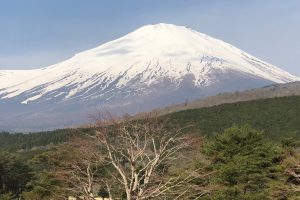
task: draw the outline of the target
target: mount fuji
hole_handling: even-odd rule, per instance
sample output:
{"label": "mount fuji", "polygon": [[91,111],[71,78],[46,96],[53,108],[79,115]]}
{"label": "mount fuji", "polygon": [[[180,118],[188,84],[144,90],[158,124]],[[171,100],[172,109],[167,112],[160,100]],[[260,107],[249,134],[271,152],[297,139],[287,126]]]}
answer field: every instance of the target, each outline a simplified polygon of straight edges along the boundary
{"label": "mount fuji", "polygon": [[299,81],[298,77],[292,75],[285,71],[254,57],[232,45],[185,27],[168,24],[157,24],[144,26],[125,36],[92,49],[79,53],[65,61],[45,68],[30,70],[0,70],[0,130],[44,130],[82,124],[89,122],[88,115],[96,114],[98,108],[105,108],[116,114],[122,114],[127,113],[132,114],[189,100],[202,98],[222,92],[228,92],[249,89],[277,83],[283,83]]}

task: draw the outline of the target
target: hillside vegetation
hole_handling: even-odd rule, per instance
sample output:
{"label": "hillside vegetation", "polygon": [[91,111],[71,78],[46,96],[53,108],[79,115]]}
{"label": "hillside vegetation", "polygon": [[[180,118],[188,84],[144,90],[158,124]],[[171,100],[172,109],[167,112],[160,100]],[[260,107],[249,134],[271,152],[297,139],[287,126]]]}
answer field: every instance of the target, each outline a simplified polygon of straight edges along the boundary
{"label": "hillside vegetation", "polygon": [[200,130],[201,133],[207,135],[212,135],[234,125],[241,125],[250,124],[254,129],[262,130],[269,134],[274,138],[278,138],[286,134],[297,132],[300,130],[300,96],[293,96],[289,97],[285,97],[252,101],[227,104],[206,108],[188,110],[166,115],[170,118],[170,122],[176,124],[180,124],[182,127],[189,126],[189,130]]}
{"label": "hillside vegetation", "polygon": [[[228,104],[205,108],[187,110],[178,112],[163,116],[161,118],[168,118],[169,123],[170,125],[175,124],[181,127],[186,127],[184,131],[193,131],[207,135],[212,135],[234,125],[243,125],[248,124],[256,129],[265,131],[273,137],[271,138],[277,138],[286,134],[297,132],[300,130],[300,96],[291,96],[289,97],[285,97],[236,103]],[[47,132],[43,132],[27,134],[17,133],[19,134],[0,133],[0,149],[10,151],[22,149],[30,149],[36,146],[44,146],[50,144],[56,144],[67,141],[70,136],[89,134],[93,132],[92,128],[81,128],[79,129],[65,129]]]}
{"label": "hillside vegetation", "polygon": [[159,117],[113,123],[108,125],[90,128],[67,129],[45,132],[26,134],[19,134],[0,133],[0,200],[36,200],[65,199],[69,196],[80,196],[90,200],[97,196],[104,197],[114,196],[114,199],[128,199],[133,200],[140,199],[167,200],[176,199],[190,200],[194,199],[213,200],[267,200],[271,199],[286,200],[298,200],[300,193],[300,139],[300,96],[285,97],[227,104],[206,108],[186,110]]}

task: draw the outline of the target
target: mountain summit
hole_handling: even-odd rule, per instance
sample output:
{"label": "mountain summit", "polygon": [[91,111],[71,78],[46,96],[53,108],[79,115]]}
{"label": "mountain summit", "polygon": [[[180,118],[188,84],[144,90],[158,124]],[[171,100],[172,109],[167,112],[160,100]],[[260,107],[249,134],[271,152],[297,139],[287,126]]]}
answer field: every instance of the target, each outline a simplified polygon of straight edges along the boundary
{"label": "mountain summit", "polygon": [[[132,113],[149,110],[158,107],[215,94],[221,92],[225,92],[248,89],[276,83],[283,83],[296,81],[300,79],[272,65],[258,59],[229,44],[185,27],[168,24],[157,24],[144,26],[125,36],[90,50],[82,52],[63,62],[44,68],[32,70],[0,70],[0,111],[5,114],[0,117],[0,129],[9,129],[13,128],[30,129],[54,128],[87,122],[87,114],[100,107],[106,108],[119,114],[127,112]],[[17,119],[19,124],[14,123]]]}

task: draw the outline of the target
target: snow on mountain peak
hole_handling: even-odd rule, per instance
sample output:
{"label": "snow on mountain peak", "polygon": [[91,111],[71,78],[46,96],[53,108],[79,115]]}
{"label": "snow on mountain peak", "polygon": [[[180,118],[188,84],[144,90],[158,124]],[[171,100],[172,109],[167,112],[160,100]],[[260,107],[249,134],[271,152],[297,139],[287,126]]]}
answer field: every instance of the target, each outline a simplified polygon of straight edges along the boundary
{"label": "snow on mountain peak", "polygon": [[[171,68],[176,71],[183,71],[179,68],[186,68],[186,66],[191,64],[196,71],[202,68],[199,62],[208,59],[217,59],[224,64],[217,67],[221,70],[236,70],[251,74],[277,82],[287,82],[299,79],[285,72],[246,53],[231,45],[219,40],[185,27],[161,23],[154,25],[146,25],[127,35],[116,40],[107,43],[91,50],[81,53],[73,58],[78,62],[86,62],[93,63],[97,65],[101,64],[112,67],[119,72],[122,67],[126,70],[128,66],[139,63],[143,63],[154,62],[158,60],[163,64],[159,65],[165,67],[171,63],[175,64]],[[254,67],[253,62],[259,63]],[[196,76],[199,77],[199,73],[197,72]],[[176,66],[177,62],[181,66]]]}
{"label": "snow on mountain peak", "polygon": [[[67,60],[52,66],[41,69],[21,71],[0,71],[0,99],[8,99],[23,95],[22,103],[26,103],[38,100],[44,96],[48,96],[53,93],[55,98],[60,97],[65,100],[73,97],[92,98],[103,95],[101,92],[107,92],[106,89],[114,86],[115,88],[130,87],[134,86],[137,91],[142,88],[157,83],[162,79],[167,78],[173,81],[173,84],[179,85],[185,75],[192,74],[194,78],[193,82],[196,87],[206,87],[218,81],[218,79],[211,73],[224,73],[228,71],[238,72],[274,82],[281,83],[299,80],[300,79],[274,66],[264,62],[222,41],[182,26],[161,23],[154,25],[146,25],[120,38],[102,45],[93,49],[82,52]],[[91,94],[90,91],[97,86],[101,86],[101,90]]]}

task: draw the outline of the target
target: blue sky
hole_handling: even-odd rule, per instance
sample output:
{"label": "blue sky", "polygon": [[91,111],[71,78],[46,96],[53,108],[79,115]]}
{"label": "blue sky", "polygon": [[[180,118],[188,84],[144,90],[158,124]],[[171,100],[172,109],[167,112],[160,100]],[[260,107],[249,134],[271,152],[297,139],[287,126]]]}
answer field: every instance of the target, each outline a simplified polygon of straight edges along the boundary
{"label": "blue sky", "polygon": [[64,60],[81,51],[89,49],[128,33],[143,25],[163,22],[187,26],[232,44],[262,59],[280,67],[300,77],[300,0],[294,0],[183,0],[0,0],[0,69],[27,69],[43,67]]}

